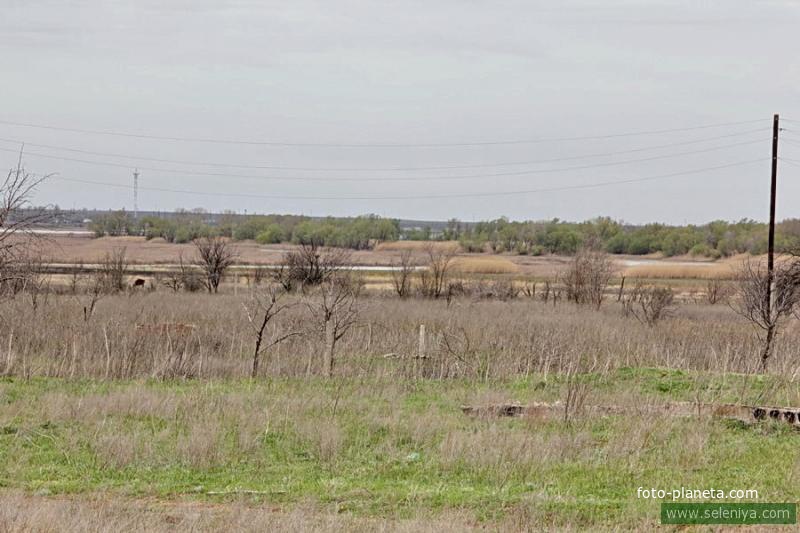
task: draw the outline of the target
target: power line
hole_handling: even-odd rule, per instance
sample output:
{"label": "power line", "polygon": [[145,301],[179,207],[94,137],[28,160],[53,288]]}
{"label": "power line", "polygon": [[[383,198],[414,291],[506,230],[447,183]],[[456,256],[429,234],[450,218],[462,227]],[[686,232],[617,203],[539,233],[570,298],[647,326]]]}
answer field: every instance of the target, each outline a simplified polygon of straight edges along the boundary
{"label": "power line", "polygon": [[15,139],[0,138],[0,141],[5,142],[55,150],[90,155],[121,158],[142,161],[150,161],[164,163],[225,168],[236,168],[258,170],[282,170],[328,172],[369,172],[435,170],[447,170],[529,165],[612,156],[701,143],[765,131],[768,128],[757,128],[744,131],[711,137],[642,147],[630,149],[535,160],[464,165],[453,165],[401,167],[300,167],[265,165],[248,165],[229,163],[191,161],[137,156],[116,153],[92,151],[54,145],[32,143]]}
{"label": "power line", "polygon": [[[197,176],[205,176],[277,181],[347,182],[428,181],[448,181],[502,177],[562,172],[616,166],[692,155],[759,143],[763,140],[757,139],[696,150],[619,161],[546,169],[537,169],[491,173],[448,176],[404,176],[359,178],[353,177],[328,177],[286,176],[258,176],[254,175],[174,169],[169,169],[154,167],[137,167],[143,170],[154,172],[159,172]],[[76,162],[86,164],[130,169],[130,166],[121,163],[103,162],[56,156],[27,151],[26,156],[38,157]],[[0,147],[0,151],[17,152],[14,150]]]}
{"label": "power line", "polygon": [[601,135],[511,140],[433,143],[332,143],[310,142],[266,141],[193,137],[184,137],[136,133],[113,130],[99,130],[63,127],[59,126],[0,120],[0,124],[12,126],[85,134],[100,135],[166,141],[265,146],[292,147],[347,148],[432,148],[528,144],[607,139],[625,137],[681,132],[755,123],[760,122],[765,119],[749,120],[691,126],[687,127],[617,133]]}
{"label": "power line", "polygon": [[[658,180],[719,170],[766,161],[769,159],[760,158],[721,165],[651,176],[560,187],[487,192],[481,193],[455,193],[395,196],[305,196],[266,195],[243,193],[233,193],[198,191],[150,187],[140,187],[141,190],[215,197],[235,197],[280,200],[318,200],[327,201],[350,200],[405,200],[462,198],[481,197],[498,197],[597,188],[625,184]],[[75,178],[68,178],[54,175],[54,178],[67,181],[95,185],[129,189],[126,185]]]}

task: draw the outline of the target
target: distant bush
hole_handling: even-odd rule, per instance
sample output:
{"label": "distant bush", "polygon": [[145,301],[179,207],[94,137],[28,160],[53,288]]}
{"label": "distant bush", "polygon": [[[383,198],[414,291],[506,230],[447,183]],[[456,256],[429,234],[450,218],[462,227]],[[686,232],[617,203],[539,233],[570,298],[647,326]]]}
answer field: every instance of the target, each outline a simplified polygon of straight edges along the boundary
{"label": "distant bush", "polygon": [[461,239],[459,243],[464,252],[471,253],[480,253],[484,251],[486,241],[478,239]]}
{"label": "distant bush", "polygon": [[539,256],[544,255],[545,251],[544,247],[540,245],[532,245],[530,249],[529,254],[533,256]]}
{"label": "distant bush", "polygon": [[260,244],[277,244],[286,241],[286,233],[280,225],[276,224],[272,224],[257,235],[255,240]]}
{"label": "distant bush", "polygon": [[706,244],[698,244],[693,246],[690,251],[690,255],[695,256],[708,256],[710,252],[710,247]]}
{"label": "distant bush", "polygon": [[689,252],[690,255],[695,257],[699,256],[712,258],[715,259],[721,258],[722,254],[719,250],[715,249],[704,243],[694,245]]}

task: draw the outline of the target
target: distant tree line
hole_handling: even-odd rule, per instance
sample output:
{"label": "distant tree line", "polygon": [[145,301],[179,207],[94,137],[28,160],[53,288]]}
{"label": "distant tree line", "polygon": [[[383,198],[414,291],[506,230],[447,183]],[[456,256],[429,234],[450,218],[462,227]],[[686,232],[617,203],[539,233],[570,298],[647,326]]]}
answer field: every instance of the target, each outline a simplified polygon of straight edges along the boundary
{"label": "distant tree line", "polygon": [[[322,245],[360,250],[372,248],[376,242],[403,240],[435,240],[458,241],[464,251],[477,253],[487,251],[528,255],[560,254],[571,255],[584,248],[604,250],[610,253],[638,255],[661,253],[666,256],[691,255],[715,258],[742,253],[759,254],[767,251],[767,224],[746,219],[737,222],[715,221],[702,225],[671,226],[663,224],[630,225],[605,217],[582,222],[550,221],[510,221],[506,218],[472,223],[451,219],[442,231],[433,232],[430,227],[401,229],[398,220],[371,215],[348,218],[313,219],[309,217],[293,215],[258,215],[246,216],[222,215],[217,220],[202,212],[186,212],[167,218],[148,216],[136,220],[126,211],[117,211],[95,218],[89,226],[97,236],[142,235],[149,239],[161,238],[174,243],[187,243],[199,238],[220,236],[238,240],[254,240],[262,244],[290,243]],[[775,243],[779,251],[800,251],[800,219],[787,219],[778,224]]]}
{"label": "distant tree line", "polygon": [[[642,255],[659,252],[666,256],[672,256],[688,254],[715,258],[742,253],[761,254],[767,251],[767,224],[746,219],[737,222],[715,221],[702,225],[670,226],[656,223],[637,226],[626,225],[606,217],[577,223],[554,220],[546,222],[512,222],[502,218],[495,220],[466,225],[451,221],[444,233],[444,239],[457,239],[465,250],[478,252],[487,249],[497,252],[508,252],[527,255],[560,254],[570,255],[585,247],[604,250],[614,254]],[[787,219],[777,225],[776,232],[776,246],[779,251],[800,250],[800,219]]]}
{"label": "distant tree line", "polygon": [[135,219],[129,212],[117,211],[93,219],[89,227],[98,236],[142,235],[148,239],[161,238],[172,243],[187,243],[199,238],[222,236],[237,240],[254,240],[262,244],[290,243],[301,244],[314,244],[333,247],[349,248],[358,250],[371,248],[376,242],[398,240],[400,236],[399,221],[372,215],[349,218],[338,218],[312,219],[308,217],[291,215],[255,215],[247,217],[224,215],[217,221],[210,221],[207,213],[185,212],[181,216],[166,218],[151,216]]}

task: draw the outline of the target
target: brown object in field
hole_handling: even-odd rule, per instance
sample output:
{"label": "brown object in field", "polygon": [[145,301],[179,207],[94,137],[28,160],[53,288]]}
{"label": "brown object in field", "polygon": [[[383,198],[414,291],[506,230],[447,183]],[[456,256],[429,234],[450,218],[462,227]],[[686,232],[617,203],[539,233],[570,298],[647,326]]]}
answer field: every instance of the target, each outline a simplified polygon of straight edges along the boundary
{"label": "brown object in field", "polygon": [[131,285],[133,288],[140,287],[144,288],[146,285],[146,280],[142,278],[136,278]]}
{"label": "brown object in field", "polygon": [[156,323],[154,324],[136,324],[136,332],[142,334],[149,334],[175,336],[184,336],[189,335],[196,329],[196,325],[183,323]]}

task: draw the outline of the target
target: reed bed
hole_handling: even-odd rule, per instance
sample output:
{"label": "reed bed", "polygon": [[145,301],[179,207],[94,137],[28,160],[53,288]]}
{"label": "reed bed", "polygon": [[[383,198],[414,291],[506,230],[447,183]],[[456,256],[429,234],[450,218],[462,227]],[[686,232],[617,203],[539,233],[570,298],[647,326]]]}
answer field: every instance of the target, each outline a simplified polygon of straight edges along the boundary
{"label": "reed bed", "polygon": [[728,263],[699,263],[695,265],[681,264],[670,264],[665,262],[658,264],[636,265],[622,270],[622,275],[632,278],[649,279],[678,279],[682,280],[699,279],[703,280],[714,279],[730,280],[736,277],[736,267]]}
{"label": "reed bed", "polygon": [[408,250],[418,252],[424,252],[430,249],[445,251],[453,249],[460,250],[460,245],[458,241],[393,241],[378,243],[374,248],[375,251],[391,251],[400,252]]}
{"label": "reed bed", "polygon": [[512,274],[520,272],[520,267],[508,259],[500,256],[462,256],[457,258],[453,261],[452,268],[453,271],[466,274]]}

